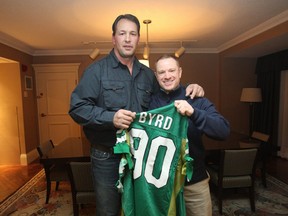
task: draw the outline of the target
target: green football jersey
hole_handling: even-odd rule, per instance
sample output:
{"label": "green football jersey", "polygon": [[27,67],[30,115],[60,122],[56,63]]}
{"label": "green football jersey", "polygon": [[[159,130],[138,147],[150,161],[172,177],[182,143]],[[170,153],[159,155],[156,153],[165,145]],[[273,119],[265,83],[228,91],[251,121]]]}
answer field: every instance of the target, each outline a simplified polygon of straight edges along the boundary
{"label": "green football jersey", "polygon": [[135,119],[128,130],[119,130],[117,133],[117,141],[114,150],[115,154],[123,154],[119,167],[119,180],[116,185],[122,193],[122,214],[126,216],[149,216],[186,215],[183,193],[185,178],[191,179],[192,175],[192,165],[193,159],[189,157],[188,150],[187,133],[188,121],[186,117],[178,113],[173,102],[172,104],[159,108],[145,112],[137,113]]}

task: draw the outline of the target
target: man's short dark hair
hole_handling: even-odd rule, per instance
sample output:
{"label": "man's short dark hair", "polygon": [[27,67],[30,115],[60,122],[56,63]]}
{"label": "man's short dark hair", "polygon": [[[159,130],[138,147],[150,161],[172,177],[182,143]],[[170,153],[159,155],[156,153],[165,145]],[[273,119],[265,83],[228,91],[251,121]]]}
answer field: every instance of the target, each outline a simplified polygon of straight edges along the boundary
{"label": "man's short dark hair", "polygon": [[139,36],[140,36],[140,23],[137,17],[131,14],[125,14],[123,15],[119,15],[115,20],[112,26],[112,32],[113,36],[114,36],[116,32],[116,28],[119,21],[123,19],[126,19],[130,21],[135,23],[137,27],[137,31]]}
{"label": "man's short dark hair", "polygon": [[156,66],[159,61],[164,59],[168,59],[171,58],[175,60],[177,65],[180,66],[179,60],[173,55],[169,54],[165,54],[161,56],[156,60],[155,65]]}

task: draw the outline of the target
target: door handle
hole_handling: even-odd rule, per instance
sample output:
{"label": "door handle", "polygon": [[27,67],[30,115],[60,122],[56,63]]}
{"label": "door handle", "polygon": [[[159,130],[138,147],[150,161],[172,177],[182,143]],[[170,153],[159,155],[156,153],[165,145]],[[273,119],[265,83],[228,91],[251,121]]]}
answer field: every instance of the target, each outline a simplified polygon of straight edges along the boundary
{"label": "door handle", "polygon": [[47,115],[43,113],[41,113],[41,117],[46,117]]}
{"label": "door handle", "polygon": [[43,97],[43,93],[40,93],[37,97],[37,99],[39,99]]}

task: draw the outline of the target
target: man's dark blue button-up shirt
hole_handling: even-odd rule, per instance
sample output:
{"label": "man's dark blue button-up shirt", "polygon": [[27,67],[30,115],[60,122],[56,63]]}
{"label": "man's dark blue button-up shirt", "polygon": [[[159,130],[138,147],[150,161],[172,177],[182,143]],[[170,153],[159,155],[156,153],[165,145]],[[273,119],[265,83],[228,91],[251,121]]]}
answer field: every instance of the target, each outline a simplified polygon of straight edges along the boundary
{"label": "man's dark blue button-up shirt", "polygon": [[73,92],[71,98],[69,114],[78,124],[82,125],[86,136],[92,145],[97,144],[104,145],[110,147],[114,146],[116,139],[116,129],[113,124],[113,118],[115,113],[120,109],[125,109],[135,112],[139,112],[147,110],[150,102],[150,98],[153,92],[157,92],[159,88],[157,81],[152,70],[142,64],[135,58],[133,65],[132,76],[130,73],[127,66],[122,64],[117,58],[112,50],[109,55],[98,61],[92,64],[85,70],[79,83]]}

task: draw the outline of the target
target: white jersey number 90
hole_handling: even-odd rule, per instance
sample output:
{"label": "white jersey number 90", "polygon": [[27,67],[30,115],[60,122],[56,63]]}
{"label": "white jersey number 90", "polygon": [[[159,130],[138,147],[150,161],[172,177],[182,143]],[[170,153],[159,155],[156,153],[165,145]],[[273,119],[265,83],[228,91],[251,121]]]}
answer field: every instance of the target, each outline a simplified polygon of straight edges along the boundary
{"label": "white jersey number 90", "polygon": [[[166,185],[169,177],[169,172],[171,165],[176,149],[176,148],[172,139],[163,137],[157,137],[151,140],[151,145],[150,149],[147,149],[147,145],[149,140],[149,138],[145,130],[132,128],[130,132],[131,138],[140,138],[139,148],[135,150],[134,156],[136,160],[134,170],[134,179],[139,178],[143,172],[142,168],[144,157],[145,151],[149,151],[144,172],[144,175],[148,183],[155,185],[158,189]],[[163,146],[167,148],[166,154],[163,160],[162,166],[161,173],[160,177],[158,179],[153,176],[153,169],[156,157],[160,146]],[[133,147],[134,149],[134,144]]]}

